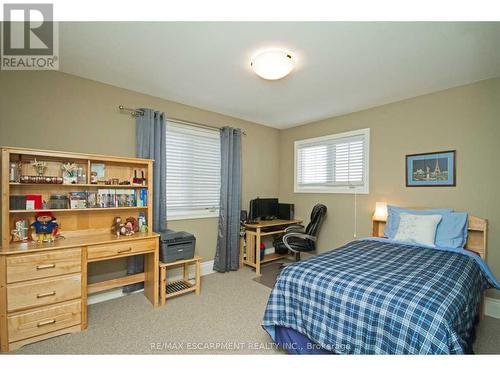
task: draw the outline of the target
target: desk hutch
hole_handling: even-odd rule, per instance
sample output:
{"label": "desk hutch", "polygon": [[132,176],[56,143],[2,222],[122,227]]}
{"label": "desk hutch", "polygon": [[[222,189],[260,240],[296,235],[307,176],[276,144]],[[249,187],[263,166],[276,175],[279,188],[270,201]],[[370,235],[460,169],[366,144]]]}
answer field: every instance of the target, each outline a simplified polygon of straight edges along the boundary
{"label": "desk hutch", "polygon": [[[14,350],[24,345],[66,333],[87,329],[87,295],[144,281],[144,293],[154,306],[159,306],[159,266],[158,235],[152,232],[152,191],[153,187],[152,160],[65,152],[6,147],[1,149],[1,236],[0,259],[0,351],[5,352]],[[142,207],[135,203],[128,207],[39,209],[22,209],[10,207],[10,196],[41,195],[43,200],[48,202],[52,194],[64,195],[76,191],[97,192],[98,189],[127,189],[136,191],[136,198],[141,192],[148,197]],[[65,238],[56,238],[54,242],[39,243],[34,241],[11,242],[11,233],[16,221],[23,220],[31,224],[36,213],[49,210],[56,216],[60,234]],[[124,257],[143,254],[145,258],[145,272],[138,274],[87,284],[87,268],[89,263]],[[77,164],[84,172],[86,180],[75,184],[30,183],[11,181],[9,168],[13,163],[18,165],[19,175],[35,175],[31,162],[35,160],[45,162],[45,176],[62,177],[61,164],[70,162]],[[137,218],[140,211],[147,218],[148,230],[128,236],[118,236],[110,231],[114,216]],[[91,183],[90,174],[93,163],[104,165],[105,178],[97,183]],[[144,176],[146,183],[132,184],[134,175]],[[129,181],[131,185],[116,185],[116,180]],[[115,183],[112,187],[103,180]]]}

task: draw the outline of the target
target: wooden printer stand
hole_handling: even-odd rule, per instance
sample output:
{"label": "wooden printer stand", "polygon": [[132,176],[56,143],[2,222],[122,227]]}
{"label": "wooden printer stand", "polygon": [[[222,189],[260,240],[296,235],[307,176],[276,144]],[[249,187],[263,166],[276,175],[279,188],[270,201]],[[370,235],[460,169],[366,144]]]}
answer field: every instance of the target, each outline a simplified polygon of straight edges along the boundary
{"label": "wooden printer stand", "polygon": [[[200,263],[202,258],[199,256],[192,257],[194,258],[180,260],[169,263],[160,262],[160,305],[164,305],[167,299],[191,292],[195,292],[196,295],[200,295],[201,286],[200,271]],[[167,270],[170,268],[175,268],[177,267],[183,267],[183,277],[181,280],[177,280],[167,284]],[[195,268],[195,278],[194,283],[191,282],[189,276],[189,266],[194,264]]]}

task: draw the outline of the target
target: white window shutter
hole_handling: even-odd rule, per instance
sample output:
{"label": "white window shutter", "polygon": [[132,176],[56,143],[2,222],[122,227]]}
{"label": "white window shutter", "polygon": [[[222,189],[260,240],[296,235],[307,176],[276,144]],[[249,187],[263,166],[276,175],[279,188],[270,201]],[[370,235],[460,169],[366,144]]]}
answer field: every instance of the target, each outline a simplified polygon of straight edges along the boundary
{"label": "white window shutter", "polygon": [[316,138],[303,140],[295,142],[295,192],[338,192],[342,193],[353,192],[368,193],[368,173],[369,129],[362,130]]}

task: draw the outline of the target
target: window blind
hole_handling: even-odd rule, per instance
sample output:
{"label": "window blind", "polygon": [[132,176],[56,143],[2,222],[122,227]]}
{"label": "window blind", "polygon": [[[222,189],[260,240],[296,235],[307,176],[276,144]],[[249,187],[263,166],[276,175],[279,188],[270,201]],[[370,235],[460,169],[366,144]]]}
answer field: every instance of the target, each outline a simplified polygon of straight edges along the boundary
{"label": "window blind", "polygon": [[296,191],[327,191],[336,192],[334,188],[356,188],[367,189],[368,138],[369,134],[369,128],[364,130],[299,141],[295,145],[295,169],[295,185]]}
{"label": "window blind", "polygon": [[212,216],[218,214],[220,198],[220,136],[218,130],[205,129],[178,123],[171,121],[167,121],[167,171],[166,175],[167,183],[167,216],[173,218],[180,216],[195,217],[204,216]]}

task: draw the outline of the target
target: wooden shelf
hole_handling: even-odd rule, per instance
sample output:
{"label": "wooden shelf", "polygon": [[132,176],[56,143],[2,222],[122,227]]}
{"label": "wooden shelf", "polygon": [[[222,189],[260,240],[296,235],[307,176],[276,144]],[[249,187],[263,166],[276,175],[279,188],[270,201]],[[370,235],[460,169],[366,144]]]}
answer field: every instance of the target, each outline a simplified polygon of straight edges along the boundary
{"label": "wooden shelf", "polygon": [[150,207],[146,206],[139,207],[137,206],[133,206],[129,207],[118,207],[96,208],[92,208],[70,209],[51,209],[49,208],[45,209],[23,210],[10,210],[9,213],[33,213],[49,211],[54,212],[69,212],[94,211],[117,210],[146,210]]}
{"label": "wooden shelf", "polygon": [[273,253],[271,254],[267,254],[263,257],[265,258],[260,261],[262,265],[263,264],[277,260],[287,258],[288,254],[281,254]]}
{"label": "wooden shelf", "polygon": [[145,273],[140,273],[118,278],[116,279],[109,280],[93,283],[88,285],[87,293],[90,294],[101,292],[103,291],[121,287],[128,285],[146,281],[145,280]]}
{"label": "wooden shelf", "polygon": [[34,187],[32,186],[66,187],[90,187],[114,189],[121,188],[125,189],[138,188],[148,188],[148,185],[116,185],[94,184],[55,184],[33,183],[24,183],[10,182],[9,185],[12,186],[27,186]]}
{"label": "wooden shelf", "polygon": [[195,291],[196,289],[196,285],[189,282],[190,281],[183,280],[179,280],[174,282],[166,284],[166,298],[171,298],[180,295]]}

